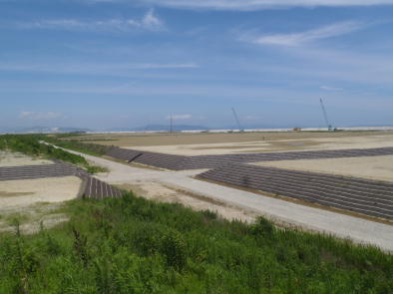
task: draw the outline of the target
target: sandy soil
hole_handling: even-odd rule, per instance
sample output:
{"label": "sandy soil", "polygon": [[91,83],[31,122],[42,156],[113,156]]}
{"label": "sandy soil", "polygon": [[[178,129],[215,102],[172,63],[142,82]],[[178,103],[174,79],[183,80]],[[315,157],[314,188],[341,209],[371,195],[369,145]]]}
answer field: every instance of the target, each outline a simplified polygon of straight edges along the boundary
{"label": "sandy soil", "polygon": [[30,157],[20,153],[13,153],[4,151],[0,151],[0,167],[22,166],[31,165],[35,165],[52,164],[53,162],[48,160],[42,159],[34,159]]}
{"label": "sandy soil", "polygon": [[179,155],[191,156],[204,155],[216,155],[240,153],[280,152],[293,151],[328,150],[363,148],[370,148],[389,147],[393,145],[393,138],[392,134],[378,135],[373,135],[353,136],[333,138],[323,137],[300,139],[283,139],[265,140],[246,142],[239,142],[212,144],[165,145],[141,146],[122,146],[123,148],[136,149],[146,151]]}
{"label": "sandy soil", "polygon": [[67,201],[76,198],[78,195],[82,180],[77,177],[71,176],[70,177],[54,178],[49,178],[30,180],[0,181],[0,211],[11,208],[21,208],[40,202],[48,202],[53,203]]}
{"label": "sandy soil", "polygon": [[132,184],[124,184],[120,186],[123,189],[129,190],[133,191],[136,195],[143,196],[144,198],[161,202],[172,203],[179,203],[198,211],[208,210],[214,212],[222,218],[233,220],[238,220],[250,223],[254,222],[258,215],[254,212],[245,210],[241,208],[233,206],[202,196],[197,195],[163,183],[150,181],[140,181]]}
{"label": "sandy soil", "polygon": [[253,163],[256,165],[303,171],[318,172],[338,175],[358,177],[392,182],[393,178],[393,156],[375,156],[371,157],[348,158],[334,159],[304,160],[278,161],[274,162],[267,162]]}
{"label": "sandy soil", "polygon": [[166,133],[147,134],[92,134],[67,138],[106,145],[127,146],[131,146],[135,147],[142,146],[184,145],[193,144],[207,144],[230,143],[255,142],[261,142],[281,140],[305,140],[313,138],[324,138],[328,139],[335,138],[343,138],[376,135],[392,135],[392,131],[346,131],[341,132],[256,132],[234,133],[199,133],[195,134],[179,133],[170,134]]}
{"label": "sandy soil", "polygon": [[32,180],[0,181],[0,232],[5,231],[12,232],[16,231],[15,221],[18,220],[20,232],[24,234],[30,234],[38,232],[43,228],[49,228],[69,220],[67,216],[60,212],[63,203],[62,202],[76,198],[78,195],[82,180],[73,176],[72,177],[54,178],[48,178]]}

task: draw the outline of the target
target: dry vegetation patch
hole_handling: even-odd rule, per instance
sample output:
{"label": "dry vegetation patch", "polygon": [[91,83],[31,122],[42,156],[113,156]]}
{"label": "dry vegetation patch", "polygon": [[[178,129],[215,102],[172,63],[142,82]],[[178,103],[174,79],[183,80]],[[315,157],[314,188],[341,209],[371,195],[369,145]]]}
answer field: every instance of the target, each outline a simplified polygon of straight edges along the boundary
{"label": "dry vegetation patch", "polygon": [[0,167],[9,167],[18,166],[37,165],[52,164],[53,162],[48,160],[37,158],[33,158],[28,156],[21,153],[15,152],[1,151],[0,149]]}

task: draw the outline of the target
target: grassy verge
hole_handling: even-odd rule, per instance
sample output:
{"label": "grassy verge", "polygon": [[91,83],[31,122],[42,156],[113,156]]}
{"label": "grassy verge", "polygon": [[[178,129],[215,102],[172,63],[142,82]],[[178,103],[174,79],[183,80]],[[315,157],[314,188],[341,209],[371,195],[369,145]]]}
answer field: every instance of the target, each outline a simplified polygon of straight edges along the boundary
{"label": "grassy verge", "polygon": [[60,135],[56,135],[51,137],[47,137],[47,141],[52,143],[63,148],[73,150],[87,154],[95,156],[101,156],[105,154],[107,154],[106,153],[110,147],[102,145],[87,143],[82,142],[77,140],[68,140],[64,135],[58,136]]}
{"label": "grassy verge", "polygon": [[0,293],[17,293],[21,292],[38,293],[392,293],[392,280],[393,272],[392,255],[384,253],[372,247],[355,246],[351,243],[320,235],[277,229],[263,219],[252,225],[218,219],[215,213],[207,212],[195,212],[178,205],[157,203],[134,197],[129,194],[120,199],[107,199],[102,201],[78,200],[70,202],[65,210],[72,220],[68,223],[50,230],[42,230],[39,234],[28,236],[17,234],[2,235],[0,241]]}
{"label": "grassy verge", "polygon": [[52,147],[52,146],[40,143],[40,141],[48,141],[48,137],[44,135],[35,134],[29,135],[4,135],[0,136],[0,150],[9,150],[22,153],[34,157],[38,157],[45,158],[53,160],[59,160],[73,164],[81,167],[86,169],[90,173],[94,174],[95,173],[104,172],[108,171],[104,168],[90,165],[84,157],[73,154],[63,150]]}

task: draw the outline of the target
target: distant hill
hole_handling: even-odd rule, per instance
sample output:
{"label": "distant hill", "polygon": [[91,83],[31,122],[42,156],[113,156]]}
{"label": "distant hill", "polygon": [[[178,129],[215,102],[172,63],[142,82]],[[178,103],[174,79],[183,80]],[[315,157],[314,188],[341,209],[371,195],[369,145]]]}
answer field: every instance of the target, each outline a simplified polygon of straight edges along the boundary
{"label": "distant hill", "polygon": [[[129,130],[131,131],[169,131],[171,126],[167,125],[153,124],[152,125],[148,125],[144,126]],[[172,129],[174,130],[172,131],[179,131],[198,130],[208,130],[211,128],[205,127],[207,126],[195,125],[180,125],[174,124]]]}

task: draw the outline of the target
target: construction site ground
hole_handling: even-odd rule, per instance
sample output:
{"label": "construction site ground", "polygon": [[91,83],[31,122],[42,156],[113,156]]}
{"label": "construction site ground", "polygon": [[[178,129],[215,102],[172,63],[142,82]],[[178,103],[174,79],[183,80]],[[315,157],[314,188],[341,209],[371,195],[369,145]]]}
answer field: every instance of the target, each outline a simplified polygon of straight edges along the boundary
{"label": "construction site ground", "polygon": [[[257,193],[251,192],[200,180],[194,177],[206,170],[164,171],[158,171],[136,167],[128,164],[116,162],[102,158],[84,155],[90,161],[107,168],[109,172],[101,174],[97,177],[105,182],[125,188],[133,189],[144,197],[166,202],[179,202],[187,206],[201,210],[211,210],[215,211],[224,218],[232,218],[251,221],[257,216],[264,216],[279,225],[299,228],[306,230],[321,232],[352,240],[358,243],[375,245],[385,250],[392,251],[393,238],[392,225],[314,207],[295,203]],[[216,210],[218,205],[222,210]]]}
{"label": "construction site ground", "polygon": [[[253,222],[257,216],[264,216],[280,226],[294,227],[312,231],[323,232],[360,243],[375,245],[385,250],[392,251],[393,243],[392,224],[384,223],[294,202],[251,191],[242,190],[235,188],[201,180],[195,177],[208,169],[173,171],[146,167],[139,165],[123,163],[102,157],[95,157],[83,154],[91,162],[108,169],[108,172],[98,174],[97,178],[107,183],[115,185],[120,188],[132,190],[141,197],[167,202],[178,202],[197,210],[209,210],[214,211],[224,218]],[[115,135],[111,134],[78,136],[74,138],[88,142],[180,155],[212,155],[243,153],[346,149],[392,147],[392,132],[380,131],[378,132],[310,132],[215,134],[177,134],[133,135],[127,134]],[[0,182],[0,201],[8,206],[6,211],[0,203],[0,228],[6,228],[17,206],[33,208],[29,211],[21,210],[24,214],[36,216],[35,228],[42,217],[38,212],[46,211],[45,206],[49,207],[48,216],[55,214],[54,220],[62,220],[66,217],[53,213],[54,204],[48,203],[75,198],[78,194],[78,178],[68,177],[52,181],[48,178],[43,180],[31,180],[32,185],[27,188],[25,180],[22,189],[18,188],[17,182],[9,181]],[[256,165],[269,165],[294,170],[303,170],[384,180],[392,182],[392,156],[375,156],[374,157],[315,160],[303,160],[259,163]],[[31,165],[35,163],[40,165],[48,163],[35,159],[29,159],[20,155],[8,156],[3,155],[0,166]],[[66,192],[68,196],[52,195],[60,188]],[[16,206],[12,208],[10,198],[14,198]],[[35,196],[36,203],[30,200]],[[48,200],[41,196],[49,196]]]}
{"label": "construction site ground", "polygon": [[393,156],[375,156],[371,157],[358,157],[334,159],[318,159],[298,160],[280,161],[266,162],[252,163],[255,165],[301,171],[305,171],[347,176],[386,181],[392,181],[393,177]]}

